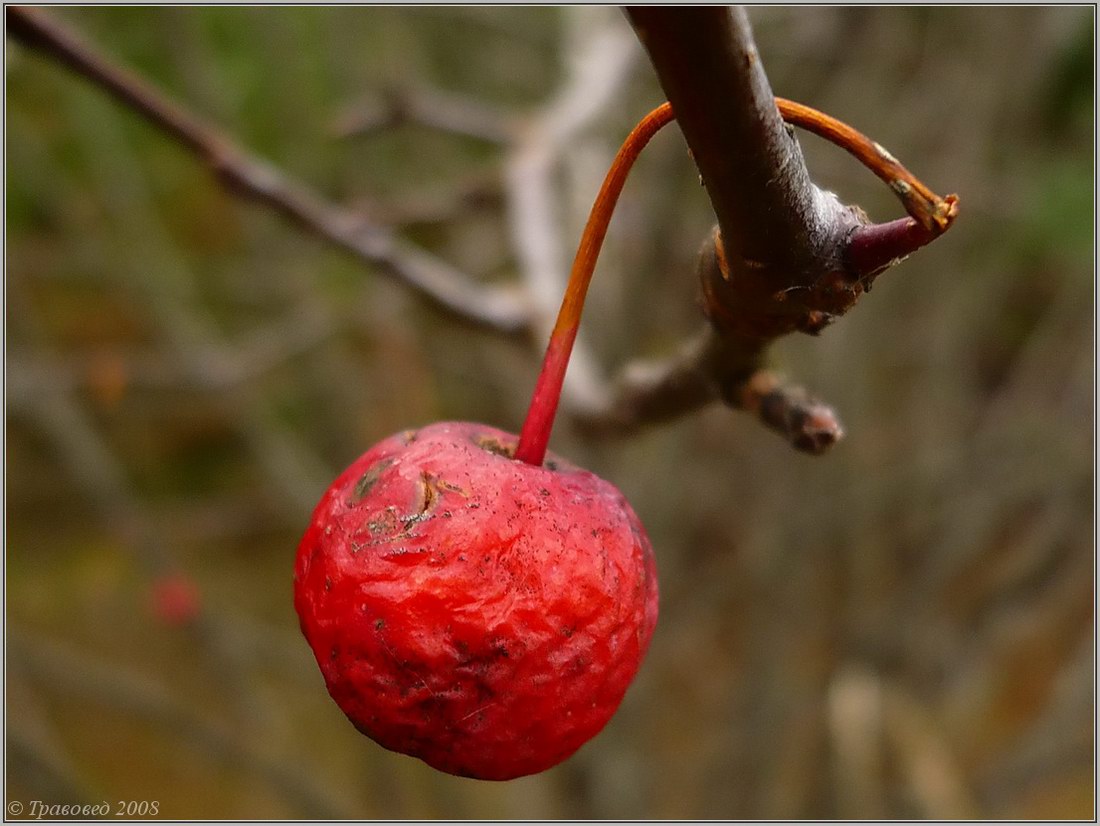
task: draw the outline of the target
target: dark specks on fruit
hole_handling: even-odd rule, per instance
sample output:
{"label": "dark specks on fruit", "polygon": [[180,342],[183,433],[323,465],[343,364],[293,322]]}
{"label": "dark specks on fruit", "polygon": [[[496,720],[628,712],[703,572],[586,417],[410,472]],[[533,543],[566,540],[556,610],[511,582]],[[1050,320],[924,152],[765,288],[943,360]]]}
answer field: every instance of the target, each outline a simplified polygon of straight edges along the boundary
{"label": "dark specks on fruit", "polygon": [[437,491],[445,491],[460,494],[463,498],[468,498],[469,494],[467,490],[460,486],[440,478],[434,478],[433,482]]}
{"label": "dark specks on fruit", "polygon": [[374,625],[375,629],[378,631],[382,630],[385,626],[385,622],[383,618],[379,618],[375,620]]}
{"label": "dark specks on fruit", "polygon": [[332,581],[330,577],[326,576],[324,580],[324,589],[326,592],[331,591],[332,585]]}
{"label": "dark specks on fruit", "polygon": [[376,537],[383,534],[391,534],[397,532],[398,528],[398,521],[396,510],[393,506],[389,506],[373,519],[368,521],[367,528],[371,535]]}

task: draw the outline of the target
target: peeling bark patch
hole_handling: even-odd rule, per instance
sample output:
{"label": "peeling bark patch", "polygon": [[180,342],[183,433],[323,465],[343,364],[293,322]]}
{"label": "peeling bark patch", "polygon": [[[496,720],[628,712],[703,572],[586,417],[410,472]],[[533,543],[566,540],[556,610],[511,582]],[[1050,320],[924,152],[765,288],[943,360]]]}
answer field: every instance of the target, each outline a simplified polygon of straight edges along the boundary
{"label": "peeling bark patch", "polygon": [[720,233],[715,232],[714,239],[714,246],[715,256],[721,276],[724,281],[729,282],[731,278],[729,267]]}
{"label": "peeling bark patch", "polygon": [[892,164],[900,164],[897,160],[887,149],[877,142],[873,142],[873,146],[875,150],[883,159]]}
{"label": "peeling bark patch", "polygon": [[891,189],[900,196],[906,196],[911,192],[912,188],[906,181],[899,179],[894,179],[890,184]]}
{"label": "peeling bark patch", "polygon": [[813,310],[805,315],[799,322],[799,329],[803,332],[812,335],[817,335],[826,327],[836,319],[835,315],[823,311]]}

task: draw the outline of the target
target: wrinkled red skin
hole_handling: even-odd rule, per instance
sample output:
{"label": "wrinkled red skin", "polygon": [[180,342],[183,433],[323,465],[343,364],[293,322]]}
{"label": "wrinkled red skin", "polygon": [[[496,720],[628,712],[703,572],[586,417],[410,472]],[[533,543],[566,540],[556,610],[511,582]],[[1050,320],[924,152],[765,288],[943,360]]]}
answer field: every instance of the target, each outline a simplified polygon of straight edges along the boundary
{"label": "wrinkled red skin", "polygon": [[386,748],[414,756],[445,772],[482,779],[505,780],[542,771],[566,759],[604,727],[619,705],[645,654],[657,619],[657,579],[651,547],[639,520],[616,487],[551,455],[543,466],[528,465],[501,454],[514,450],[516,437],[483,425],[448,422],[394,436],[377,444],[346,470],[325,493],[299,546],[295,576],[295,607],[333,699],[360,730]]}

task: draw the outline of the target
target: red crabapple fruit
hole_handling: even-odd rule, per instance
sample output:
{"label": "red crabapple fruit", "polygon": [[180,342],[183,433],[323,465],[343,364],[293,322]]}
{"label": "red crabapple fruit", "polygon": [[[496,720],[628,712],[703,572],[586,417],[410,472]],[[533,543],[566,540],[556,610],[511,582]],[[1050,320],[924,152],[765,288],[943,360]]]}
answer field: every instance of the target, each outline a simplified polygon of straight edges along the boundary
{"label": "red crabapple fruit", "polygon": [[618,490],[598,477],[555,457],[536,467],[510,457],[516,438],[482,425],[447,421],[392,437],[374,446],[337,479],[320,503],[300,547],[296,570],[295,605],[332,697],[360,731],[389,749],[416,756],[437,769],[464,776],[502,780],[542,771],[564,760],[603,728],[618,707],[644,656],[657,619],[657,580],[651,548],[639,520]]}
{"label": "red crabapple fruit", "polygon": [[295,567],[295,608],[332,697],[356,727],[383,747],[417,757],[446,773],[502,781],[539,772],[566,759],[601,730],[616,711],[645,654],[657,620],[658,592],[654,558],[645,531],[623,495],[608,482],[546,452],[586,292],[609,219],[633,159],[653,134],[672,117],[667,104],[645,118],[623,144],[602,186],[583,234],[522,432],[518,438],[484,425],[447,421],[395,436],[376,444],[340,475],[323,496],[300,544]]}

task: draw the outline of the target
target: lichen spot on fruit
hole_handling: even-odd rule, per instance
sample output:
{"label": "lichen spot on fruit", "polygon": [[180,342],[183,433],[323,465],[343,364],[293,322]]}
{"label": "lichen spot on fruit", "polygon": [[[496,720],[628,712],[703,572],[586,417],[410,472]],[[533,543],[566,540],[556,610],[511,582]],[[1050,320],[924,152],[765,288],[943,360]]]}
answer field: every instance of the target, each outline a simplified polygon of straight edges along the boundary
{"label": "lichen spot on fruit", "polygon": [[518,440],[512,439],[502,439],[497,434],[484,433],[480,433],[475,436],[473,440],[476,445],[482,449],[494,454],[508,458],[514,458]]}
{"label": "lichen spot on fruit", "polygon": [[368,495],[386,469],[395,462],[393,458],[387,458],[374,464],[359,478],[354,487],[352,493],[349,503],[358,502]]}

